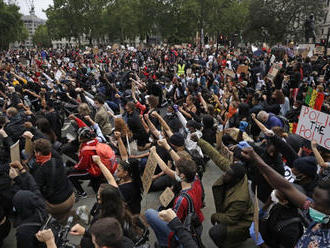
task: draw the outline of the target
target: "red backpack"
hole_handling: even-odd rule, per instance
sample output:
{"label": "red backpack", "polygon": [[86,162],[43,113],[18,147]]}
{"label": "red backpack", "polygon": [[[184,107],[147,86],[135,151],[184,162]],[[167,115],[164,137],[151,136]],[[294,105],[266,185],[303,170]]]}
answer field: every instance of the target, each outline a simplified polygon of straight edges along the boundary
{"label": "red backpack", "polygon": [[[82,148],[82,152],[87,150],[96,152],[96,155],[100,156],[100,158],[103,164],[109,169],[112,174],[114,174],[117,168],[117,164],[116,157],[114,152],[109,145],[102,143],[97,143],[96,146],[86,146]],[[93,162],[92,163],[88,171],[92,176],[97,177],[101,175],[102,173],[98,165]]]}

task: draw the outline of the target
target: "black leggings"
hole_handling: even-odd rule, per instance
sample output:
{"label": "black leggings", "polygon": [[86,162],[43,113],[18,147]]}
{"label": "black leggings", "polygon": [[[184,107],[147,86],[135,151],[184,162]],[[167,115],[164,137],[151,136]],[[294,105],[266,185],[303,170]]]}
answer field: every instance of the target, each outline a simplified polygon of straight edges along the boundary
{"label": "black leggings", "polygon": [[209,231],[209,235],[213,241],[216,245],[218,247],[224,247],[223,245],[226,239],[227,233],[227,229],[226,225],[220,223],[213,226]]}
{"label": "black leggings", "polygon": [[89,174],[86,170],[77,170],[73,168],[71,169],[70,169],[67,175],[70,180],[77,191],[78,194],[81,194],[85,192],[81,185],[80,180],[91,180],[90,184],[96,194],[98,190],[100,185],[100,184],[104,182],[104,177],[102,176],[98,177],[94,177]]}

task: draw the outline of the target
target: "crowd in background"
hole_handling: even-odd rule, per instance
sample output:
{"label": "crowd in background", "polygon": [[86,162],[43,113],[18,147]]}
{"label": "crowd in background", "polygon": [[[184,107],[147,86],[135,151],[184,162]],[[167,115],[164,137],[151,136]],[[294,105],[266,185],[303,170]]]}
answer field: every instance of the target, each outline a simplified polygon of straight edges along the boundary
{"label": "crowd in background", "polygon": [[[139,49],[131,48],[63,49],[35,50],[20,49],[0,52],[0,247],[12,228],[16,229],[17,247],[58,247],[58,241],[53,230],[42,228],[50,214],[60,225],[65,226],[75,207],[75,202],[87,197],[86,187],[91,186],[96,196],[95,206],[90,210],[91,220],[88,225],[74,224],[69,233],[81,237],[80,247],[138,247],[144,245],[143,237],[147,228],[152,229],[157,237],[156,247],[202,247],[201,234],[206,231],[217,247],[238,247],[246,240],[252,237],[257,247],[330,247],[330,151],[293,133],[292,127],[299,121],[300,112],[310,87],[325,96],[320,111],[330,115],[330,60],[325,56],[318,56],[313,60],[289,49],[265,49],[254,52],[248,48],[203,48],[188,46],[163,46]],[[144,189],[142,177],[151,157],[157,164],[149,191],[161,192],[170,187],[175,196],[169,205],[154,209],[141,210]],[[211,186],[202,179],[209,159],[223,172],[216,182],[211,182],[214,202],[205,202],[204,185]],[[18,140],[21,161],[11,161],[10,149]],[[260,201],[258,229],[254,217],[254,193]],[[204,217],[202,209],[215,204],[216,213]],[[213,225],[210,230],[203,229],[204,218],[210,218]],[[280,66],[278,73],[270,78],[269,73],[275,64]]]}

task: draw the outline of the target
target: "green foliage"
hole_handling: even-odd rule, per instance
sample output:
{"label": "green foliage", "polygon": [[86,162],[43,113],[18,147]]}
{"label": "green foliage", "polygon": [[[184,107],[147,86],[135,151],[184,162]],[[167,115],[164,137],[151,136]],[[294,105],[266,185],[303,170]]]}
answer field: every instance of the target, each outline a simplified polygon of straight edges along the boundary
{"label": "green foliage", "polygon": [[202,28],[209,37],[215,37],[220,34],[230,37],[241,32],[250,41],[261,41],[265,40],[273,42],[282,41],[289,35],[297,38],[301,32],[306,15],[312,12],[319,17],[323,17],[323,0],[315,0],[311,1],[303,0],[184,0],[54,0],[54,6],[47,9],[46,13],[48,17],[47,25],[51,38],[79,38],[83,33],[89,37],[91,42],[94,39],[102,40],[106,35],[112,41],[120,41],[133,40],[138,36],[142,39],[156,35],[170,43],[192,42],[197,34]]}
{"label": "green foliage", "polygon": [[291,37],[294,39],[301,39],[304,34],[304,23],[307,17],[312,13],[316,16],[318,21],[321,21],[324,17],[324,0],[315,0],[311,1],[301,0],[290,1],[284,0],[252,0],[249,9],[249,16],[248,18],[249,22],[248,27],[246,30],[246,35],[249,41],[267,41],[271,43],[284,42],[287,37]]}
{"label": "green foliage", "polygon": [[0,49],[7,49],[10,43],[13,42],[17,41],[21,41],[27,38],[28,34],[26,29],[22,21],[21,20],[21,15],[19,12],[19,8],[15,5],[9,5],[5,4],[2,0],[0,0]]}
{"label": "green foliage", "polygon": [[47,48],[52,46],[51,39],[48,31],[48,27],[45,25],[40,25],[36,30],[34,35],[33,37],[33,41],[34,45],[39,46],[37,47],[42,47]]}

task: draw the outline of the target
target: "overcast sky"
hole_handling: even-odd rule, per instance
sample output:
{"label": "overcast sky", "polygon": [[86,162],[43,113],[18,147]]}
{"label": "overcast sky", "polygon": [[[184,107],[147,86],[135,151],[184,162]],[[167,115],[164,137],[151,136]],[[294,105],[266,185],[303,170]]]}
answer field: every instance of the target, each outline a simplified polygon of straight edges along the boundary
{"label": "overcast sky", "polygon": [[[35,10],[36,14],[39,18],[46,19],[46,15],[43,11],[44,8],[44,10],[48,8],[48,6],[53,4],[53,0],[34,0]],[[20,12],[25,15],[29,14],[30,8],[30,2],[31,4],[32,0],[16,0],[16,4],[20,7]]]}

